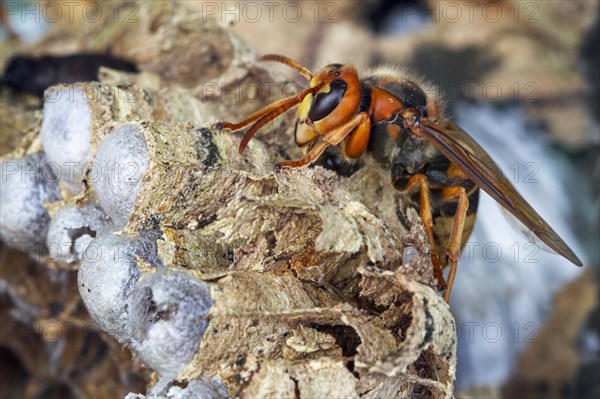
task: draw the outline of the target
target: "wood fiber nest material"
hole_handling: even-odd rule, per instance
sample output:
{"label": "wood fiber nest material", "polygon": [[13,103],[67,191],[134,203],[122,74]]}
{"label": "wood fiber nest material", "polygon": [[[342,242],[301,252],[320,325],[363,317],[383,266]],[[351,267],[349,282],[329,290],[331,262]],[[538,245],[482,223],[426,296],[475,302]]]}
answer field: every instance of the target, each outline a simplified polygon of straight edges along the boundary
{"label": "wood fiber nest material", "polygon": [[[455,326],[448,307],[434,290],[425,237],[416,212],[408,212],[414,229],[405,233],[388,228],[381,209],[381,198],[393,198],[396,194],[379,171],[364,169],[349,178],[340,178],[334,172],[313,168],[275,173],[268,168],[272,163],[268,148],[257,141],[251,144],[244,159],[237,152],[239,137],[233,134],[216,132],[187,124],[144,123],[139,126],[148,144],[150,164],[126,228],[132,234],[141,229],[162,229],[164,239],[158,242],[159,254],[167,266],[183,267],[199,278],[209,283],[214,301],[209,328],[195,357],[178,378],[187,380],[203,376],[217,376],[227,382],[231,393],[247,396],[288,397],[299,391],[301,397],[330,396],[343,387],[345,396],[379,397],[394,391],[394,396],[407,397],[421,388],[425,397],[446,397],[451,395],[455,369]],[[365,206],[366,192],[353,193],[371,179],[377,179],[379,187]],[[417,248],[422,255],[402,265],[402,252],[407,244]]]}
{"label": "wood fiber nest material", "polygon": [[[421,389],[426,397],[446,397],[451,395],[455,369],[455,325],[447,305],[435,291],[425,237],[417,213],[411,210],[407,216],[414,227],[408,233],[388,227],[385,217],[393,215],[385,207],[394,206],[396,193],[380,171],[366,168],[346,179],[319,167],[274,173],[269,147],[254,141],[243,158],[237,153],[239,137],[186,123],[138,122],[148,146],[150,163],[125,230],[134,236],[139,230],[161,229],[164,237],[157,241],[158,253],[167,267],[183,268],[210,285],[215,304],[210,312],[210,325],[197,354],[177,378],[184,380],[216,375],[227,383],[231,394],[276,397],[293,396],[298,389],[301,397],[330,396],[344,386],[349,396],[379,397],[392,391],[404,398]],[[410,245],[423,255],[402,264],[403,249]],[[369,194],[358,189],[370,185],[380,186]]]}

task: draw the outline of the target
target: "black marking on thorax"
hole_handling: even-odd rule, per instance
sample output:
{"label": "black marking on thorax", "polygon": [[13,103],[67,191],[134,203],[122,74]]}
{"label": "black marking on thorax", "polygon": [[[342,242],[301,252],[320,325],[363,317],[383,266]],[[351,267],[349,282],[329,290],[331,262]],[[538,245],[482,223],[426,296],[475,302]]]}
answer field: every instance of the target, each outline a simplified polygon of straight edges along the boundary
{"label": "black marking on thorax", "polygon": [[369,86],[361,84],[360,87],[361,95],[359,105],[357,112],[357,113],[364,112],[368,112],[369,108],[371,104],[371,89]]}

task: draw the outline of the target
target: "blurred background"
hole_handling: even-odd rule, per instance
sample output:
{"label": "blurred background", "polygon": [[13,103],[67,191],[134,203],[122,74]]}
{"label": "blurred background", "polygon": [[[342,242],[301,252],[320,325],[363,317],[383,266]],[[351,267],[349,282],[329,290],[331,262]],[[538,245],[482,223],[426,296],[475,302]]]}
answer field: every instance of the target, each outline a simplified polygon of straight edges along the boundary
{"label": "blurred background", "polygon": [[[330,62],[353,63],[363,70],[386,63],[415,72],[440,92],[450,116],[488,150],[496,162],[527,199],[584,261],[585,268],[577,268],[562,257],[544,252],[513,231],[492,199],[482,194],[475,230],[463,252],[451,305],[459,332],[456,398],[594,398],[600,395],[598,280],[600,256],[600,214],[599,209],[600,149],[600,10],[598,1],[394,1],[390,0],[344,1],[188,1],[156,3],[151,7],[183,7],[230,28],[258,54],[277,53],[290,56],[313,71]],[[1,397],[120,397],[129,392],[142,392],[149,377],[108,335],[85,327],[90,320],[78,297],[74,271],[48,268],[42,261],[1,245],[0,304],[1,317],[0,356]],[[135,30],[140,21],[158,26],[161,14],[135,2],[83,1],[59,2],[2,1],[0,9],[0,67],[2,74],[0,157],[15,149],[21,138],[15,134],[35,122],[31,110],[41,110],[43,89],[52,83],[93,80],[98,66],[69,62],[71,69],[46,60],[35,63],[24,56],[98,54],[102,65],[114,61],[117,69],[145,69],[153,60],[141,58],[130,40],[123,39],[122,29]],[[284,67],[272,66],[290,79],[297,77]],[[143,37],[134,44],[144,47]],[[190,59],[190,75],[195,60]]]}

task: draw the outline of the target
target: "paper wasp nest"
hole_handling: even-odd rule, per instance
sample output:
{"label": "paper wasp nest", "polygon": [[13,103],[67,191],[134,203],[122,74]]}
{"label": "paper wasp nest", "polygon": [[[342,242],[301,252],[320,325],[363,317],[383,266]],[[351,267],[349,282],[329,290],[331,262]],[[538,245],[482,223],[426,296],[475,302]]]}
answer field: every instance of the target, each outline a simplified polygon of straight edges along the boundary
{"label": "paper wasp nest", "polygon": [[[201,24],[194,16],[176,15],[147,39],[170,44],[142,66],[139,76],[102,69],[99,83],[65,85],[49,88],[41,125],[41,145],[34,138],[25,153],[44,155],[58,177],[53,188],[23,186],[19,189],[49,193],[37,204],[36,233],[43,234],[50,229],[48,242],[53,260],[78,265],[78,289],[89,312],[100,327],[134,352],[145,366],[157,372],[147,394],[171,397],[338,397],[403,397],[446,398],[452,396],[456,357],[455,323],[444,300],[435,292],[424,232],[415,211],[405,215],[413,226],[408,232],[399,227],[397,212],[399,199],[383,172],[366,167],[347,178],[319,167],[274,173],[272,164],[283,157],[298,156],[291,137],[291,116],[268,125],[242,156],[238,155],[239,135],[208,128],[217,119],[237,120],[274,98],[258,97],[257,101],[222,103],[219,96],[203,96],[202,85],[210,79],[240,89],[274,79],[239,39],[214,24]],[[190,59],[177,57],[201,39],[213,45],[202,47],[208,68],[198,64],[195,78],[176,76]],[[2,230],[30,229],[1,213]],[[412,247],[417,255],[403,262],[403,254]],[[79,166],[69,171],[64,168],[71,162]],[[72,93],[79,99],[71,101],[64,94]]]}

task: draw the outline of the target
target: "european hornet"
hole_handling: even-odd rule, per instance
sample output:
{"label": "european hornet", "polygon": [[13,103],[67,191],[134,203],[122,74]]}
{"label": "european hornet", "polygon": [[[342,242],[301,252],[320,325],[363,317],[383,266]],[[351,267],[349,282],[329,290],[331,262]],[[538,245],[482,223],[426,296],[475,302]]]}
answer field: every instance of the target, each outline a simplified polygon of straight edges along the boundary
{"label": "european hornet", "polygon": [[[252,124],[242,140],[239,149],[241,153],[260,128],[295,105],[300,103],[294,136],[297,144],[302,147],[305,156],[299,160],[279,162],[277,168],[298,168],[310,165],[330,146],[337,146],[346,160],[356,160],[368,153],[376,161],[390,170],[393,185],[408,197],[408,203],[418,209],[430,244],[434,275],[445,300],[449,302],[460,252],[472,230],[481,188],[524,225],[536,237],[555,251],[580,267],[582,262],[567,245],[522,197],[497,167],[489,155],[465,131],[443,116],[443,106],[433,93],[427,93],[419,81],[393,69],[384,67],[376,69],[361,79],[353,65],[330,64],[319,70],[316,75],[290,58],[279,55],[264,55],[260,60],[280,62],[294,68],[309,81],[308,87],[297,95],[277,101],[256,112],[239,123],[219,122],[214,126],[235,131]],[[450,263],[448,279],[444,281],[443,270]]]}

